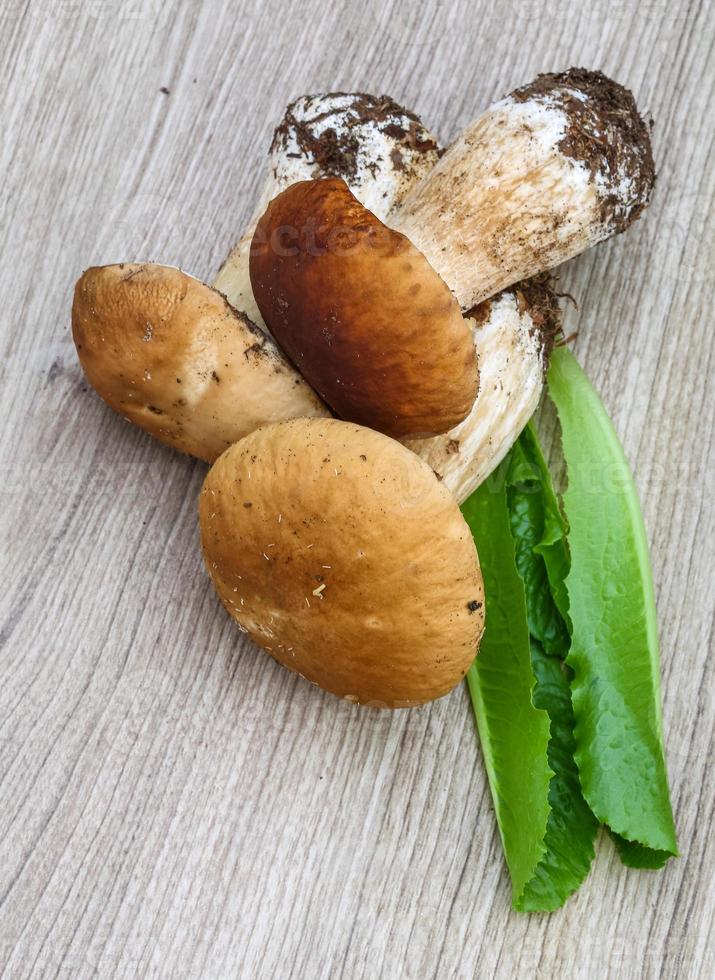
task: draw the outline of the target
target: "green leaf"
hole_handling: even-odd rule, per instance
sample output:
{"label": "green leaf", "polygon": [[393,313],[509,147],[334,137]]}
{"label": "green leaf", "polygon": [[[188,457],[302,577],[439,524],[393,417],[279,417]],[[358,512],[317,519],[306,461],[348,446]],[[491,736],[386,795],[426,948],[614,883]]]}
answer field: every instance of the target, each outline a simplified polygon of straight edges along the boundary
{"label": "green leaf", "polygon": [[476,492],[462,508],[477,540],[485,581],[487,625],[479,656],[468,678],[499,827],[512,880],[514,907],[522,911],[550,911],[560,906],[585,878],[594,856],[593,844],[598,824],[583,799],[573,755],[573,721],[568,672],[561,659],[568,650],[569,634],[550,589],[552,575],[556,590],[566,594],[562,583],[568,569],[564,524],[534,430],[527,428],[494,478]]}
{"label": "green leaf", "polygon": [[546,567],[552,597],[570,633],[570,620],[568,614],[568,596],[565,581],[570,565],[570,560],[567,542],[568,525],[557,498],[548,468],[539,444],[534,428],[530,422],[522,434],[521,441],[528,449],[534,466],[539,475],[539,485],[543,506],[543,531],[540,543],[535,546],[535,551],[543,557]]}
{"label": "green leaf", "polygon": [[637,842],[627,840],[609,829],[609,832],[623,864],[638,869],[658,870],[663,867],[668,860],[673,856],[673,852],[651,848]]}
{"label": "green leaf", "polygon": [[549,391],[561,423],[564,455],[568,466],[568,487],[563,500],[568,519],[571,568],[566,580],[573,640],[567,661],[573,672],[571,687],[575,718],[576,759],[584,795],[596,817],[610,827],[623,861],[637,867],[655,867],[677,852],[662,741],[656,612],[647,540],[635,485],[621,445],[599,397],[571,353],[564,347],[554,350],[548,377]]}
{"label": "green leaf", "polygon": [[569,682],[571,670],[563,663],[570,646],[569,630],[556,599],[557,594],[567,604],[564,581],[569,567],[565,522],[534,429],[528,425],[512,451],[507,478],[507,495],[511,527],[515,541],[518,569],[525,586],[531,641],[532,668],[536,681],[533,696],[534,705],[547,711],[550,719],[550,736],[547,752],[548,762],[554,774],[549,787],[550,810],[545,838],[545,853],[516,907],[524,911],[547,911],[559,907],[587,876],[594,856],[594,842],[599,824],[583,798],[574,756],[574,721]]}
{"label": "green leaf", "polygon": [[521,911],[549,911],[557,908],[578,888],[589,872],[594,856],[594,843],[599,824],[584,799],[574,758],[575,742],[573,734],[574,721],[569,682],[570,670],[559,658],[547,656],[537,642],[532,642],[532,663],[537,682],[534,694],[534,704],[548,711],[551,723],[548,757],[549,764],[554,773],[549,789],[550,810],[545,838],[545,853],[517,906]]}
{"label": "green leaf", "polygon": [[[565,523],[561,517],[551,483],[550,475],[542,456],[534,430],[528,425],[514,446],[508,458],[507,483],[507,498],[511,529],[514,536],[517,568],[525,586],[528,622],[531,635],[538,640],[548,654],[565,657],[569,644],[568,626],[558,605],[567,605],[564,581],[568,570],[568,556],[565,544]],[[552,497],[557,513],[551,513]]]}
{"label": "green leaf", "polygon": [[504,462],[491,480],[481,486],[463,505],[463,513],[477,541],[484,579],[487,620],[479,655],[467,677],[506,861],[511,876],[513,901],[519,902],[545,851],[544,841],[549,813],[549,788],[552,772],[548,764],[549,719],[547,713],[532,703],[532,691],[535,682],[532,670],[524,586],[517,571],[506,500],[505,470]]}

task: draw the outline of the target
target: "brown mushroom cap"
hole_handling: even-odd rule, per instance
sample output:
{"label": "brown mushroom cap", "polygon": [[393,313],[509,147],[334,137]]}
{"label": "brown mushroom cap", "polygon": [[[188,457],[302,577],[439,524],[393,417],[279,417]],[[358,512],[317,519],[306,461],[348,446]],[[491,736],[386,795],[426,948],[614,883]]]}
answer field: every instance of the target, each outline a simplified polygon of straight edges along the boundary
{"label": "brown mushroom cap", "polygon": [[281,663],[329,691],[352,701],[383,707],[412,706],[444,695],[458,683],[474,660],[483,628],[483,585],[474,541],[457,505],[426,463],[399,443],[374,431],[335,419],[298,419],[258,429],[225,452],[215,463],[206,478],[199,503],[202,543],[206,565],[223,604],[246,632]]}
{"label": "brown mushroom cap", "polygon": [[73,337],[84,372],[92,386],[111,407],[159,439],[180,450],[211,462],[228,446],[262,424],[299,415],[326,415],[327,410],[274,344],[248,318],[231,307],[219,292],[175,268],[148,264],[122,264],[87,269],[76,285],[72,314]]}
{"label": "brown mushroom cap", "polygon": [[421,252],[403,235],[388,228],[359,202],[340,178],[296,182],[273,200],[258,223],[251,250],[250,273],[254,296],[268,327],[290,359],[339,416],[396,436],[444,433],[466,417],[474,402],[478,385],[477,361],[470,330],[452,293]]}

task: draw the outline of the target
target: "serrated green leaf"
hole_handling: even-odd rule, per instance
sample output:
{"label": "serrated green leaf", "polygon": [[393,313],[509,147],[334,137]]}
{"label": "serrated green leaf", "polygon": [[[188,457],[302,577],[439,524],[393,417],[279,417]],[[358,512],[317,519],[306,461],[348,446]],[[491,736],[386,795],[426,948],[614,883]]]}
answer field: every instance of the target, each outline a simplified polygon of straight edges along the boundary
{"label": "serrated green leaf", "polygon": [[[512,877],[514,907],[522,911],[549,911],[559,907],[584,879],[593,859],[593,844],[598,825],[582,796],[573,755],[573,720],[567,671],[561,660],[569,646],[569,632],[552,594],[546,563],[549,559],[555,587],[563,591],[563,581],[569,565],[564,539],[565,527],[535,432],[527,427],[491,483],[481,488],[463,509],[475,535],[485,577],[487,628],[479,657],[468,678],[507,861]],[[546,711],[548,730],[541,716],[539,742],[530,739],[521,744],[511,714],[517,705],[536,719],[535,710]],[[531,771],[553,773],[545,789],[543,779],[534,786],[528,807],[518,793]],[[530,841],[528,860],[514,860],[514,842]],[[534,802],[546,815],[546,826],[533,820]],[[504,661],[515,667],[508,676],[501,668]],[[504,649],[519,653],[510,659],[505,658]],[[495,685],[494,671],[503,686]],[[496,759],[494,746],[503,749]]]}
{"label": "serrated green leaf", "polygon": [[[565,594],[564,580],[568,569],[568,559],[565,543],[565,526],[555,523],[555,517],[549,511],[553,492],[549,473],[539,448],[535,433],[528,425],[517,441],[508,457],[507,482],[507,500],[512,534],[514,538],[517,568],[525,586],[528,623],[531,635],[540,643],[548,654],[565,656],[569,645],[568,627],[553,594]],[[547,566],[547,558],[551,565],[551,575]]]}
{"label": "serrated green leaf", "polygon": [[549,392],[559,415],[569,479],[563,503],[568,519],[571,568],[566,580],[572,624],[572,645],[567,660],[574,673],[571,686],[575,718],[576,759],[585,798],[596,816],[610,827],[624,863],[640,867],[659,867],[665,856],[676,854],[676,841],[663,751],[656,613],[647,541],[637,493],[625,455],[602,403],[572,354],[565,347],[554,350],[548,377]]}
{"label": "serrated green leaf", "polygon": [[574,756],[573,715],[569,682],[570,669],[563,663],[570,645],[569,631],[555,598],[556,593],[567,602],[564,581],[569,568],[565,521],[559,508],[550,476],[533,427],[527,426],[513,450],[507,475],[507,496],[511,527],[515,541],[518,569],[525,586],[531,641],[532,668],[536,681],[533,696],[534,705],[547,711],[550,719],[550,736],[547,754],[550,767],[554,774],[549,787],[550,810],[544,842],[545,852],[516,907],[524,911],[548,911],[559,907],[587,876],[594,856],[594,842],[599,824],[583,798]]}
{"label": "serrated green leaf", "polygon": [[574,720],[569,681],[569,669],[560,658],[546,655],[538,643],[532,641],[532,663],[537,682],[534,694],[534,703],[548,711],[551,724],[548,751],[549,764],[554,773],[549,789],[550,810],[545,838],[545,852],[517,907],[523,911],[550,911],[559,907],[579,886],[588,875],[594,856],[594,843],[599,824],[584,799],[574,758],[575,743],[573,733]]}
{"label": "serrated green leaf", "polygon": [[550,473],[539,444],[534,427],[531,423],[523,431],[521,439],[531,456],[532,464],[539,474],[539,483],[543,506],[543,531],[540,542],[533,549],[544,558],[552,597],[570,633],[570,622],[568,614],[568,596],[565,581],[570,565],[570,559],[567,540],[568,526],[556,495]]}

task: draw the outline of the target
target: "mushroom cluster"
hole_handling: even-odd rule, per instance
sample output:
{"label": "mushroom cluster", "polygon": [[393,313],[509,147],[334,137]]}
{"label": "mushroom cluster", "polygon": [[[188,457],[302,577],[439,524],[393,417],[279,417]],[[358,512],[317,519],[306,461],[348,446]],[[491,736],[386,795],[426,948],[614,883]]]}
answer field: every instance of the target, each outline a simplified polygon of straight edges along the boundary
{"label": "mushroom cluster", "polygon": [[303,97],[289,106],[270,147],[268,177],[251,222],[210,286],[175,268],[149,264],[121,264],[88,269],[76,285],[72,314],[73,335],[81,364],[92,386],[111,407],[167,444],[213,464],[203,486],[199,508],[204,559],[219,597],[241,628],[276,659],[325,689],[351,701],[383,707],[418,705],[447,693],[464,676],[476,654],[485,621],[479,559],[459,506],[505,456],[537,406],[551,349],[560,329],[558,302],[547,275],[556,265],[630,225],[646,206],[655,178],[648,131],[629,92],[597,71],[574,70],[540,77],[491,107],[444,151],[416,115],[386,97],[342,93]]}

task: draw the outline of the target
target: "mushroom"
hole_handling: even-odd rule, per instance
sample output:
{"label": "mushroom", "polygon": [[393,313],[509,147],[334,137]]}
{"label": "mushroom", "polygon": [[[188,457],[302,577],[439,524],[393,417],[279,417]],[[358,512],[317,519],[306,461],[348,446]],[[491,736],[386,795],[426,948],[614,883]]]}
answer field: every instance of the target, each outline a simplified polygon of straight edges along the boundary
{"label": "mushroom", "polygon": [[199,503],[202,547],[207,569],[223,603],[244,630],[279,662],[339,697],[362,704],[392,708],[420,704],[448,693],[462,678],[475,658],[484,623],[483,586],[474,540],[451,493],[438,481],[428,464],[399,443],[375,431],[343,421],[312,418],[280,422],[254,431],[221,455],[206,476]]}
{"label": "mushroom", "polygon": [[[281,418],[326,416],[331,413],[266,333],[249,287],[245,244],[253,235],[253,226],[227,259],[212,287],[175,268],[151,264],[123,264],[89,268],[76,284],[72,315],[73,333],[79,359],[90,383],[111,407],[170,446],[211,462],[229,445],[258,426]],[[411,185],[433,167],[438,157],[437,143],[414,115],[385,96],[336,94],[304,97],[291,104],[275,134],[270,155],[270,174],[261,198],[264,202],[295,179],[340,172],[357,194],[377,210],[388,210],[402,199]]]}
{"label": "mushroom", "polygon": [[[454,142],[435,167],[381,223],[340,181],[331,178],[293,184],[271,202],[257,226],[249,262],[253,291],[267,325],[283,349],[320,394],[341,415],[401,436],[417,434],[421,425],[443,433],[443,421],[462,410],[472,383],[462,335],[456,330],[456,309],[467,310],[522,278],[537,275],[625,227],[638,217],[647,202],[655,179],[649,136],[630,93],[598,72],[575,69],[559,75],[544,75],[494,106]],[[434,308],[448,286],[455,299],[451,307]],[[479,398],[472,410],[483,418]],[[420,414],[418,406],[429,407],[431,415]]]}

